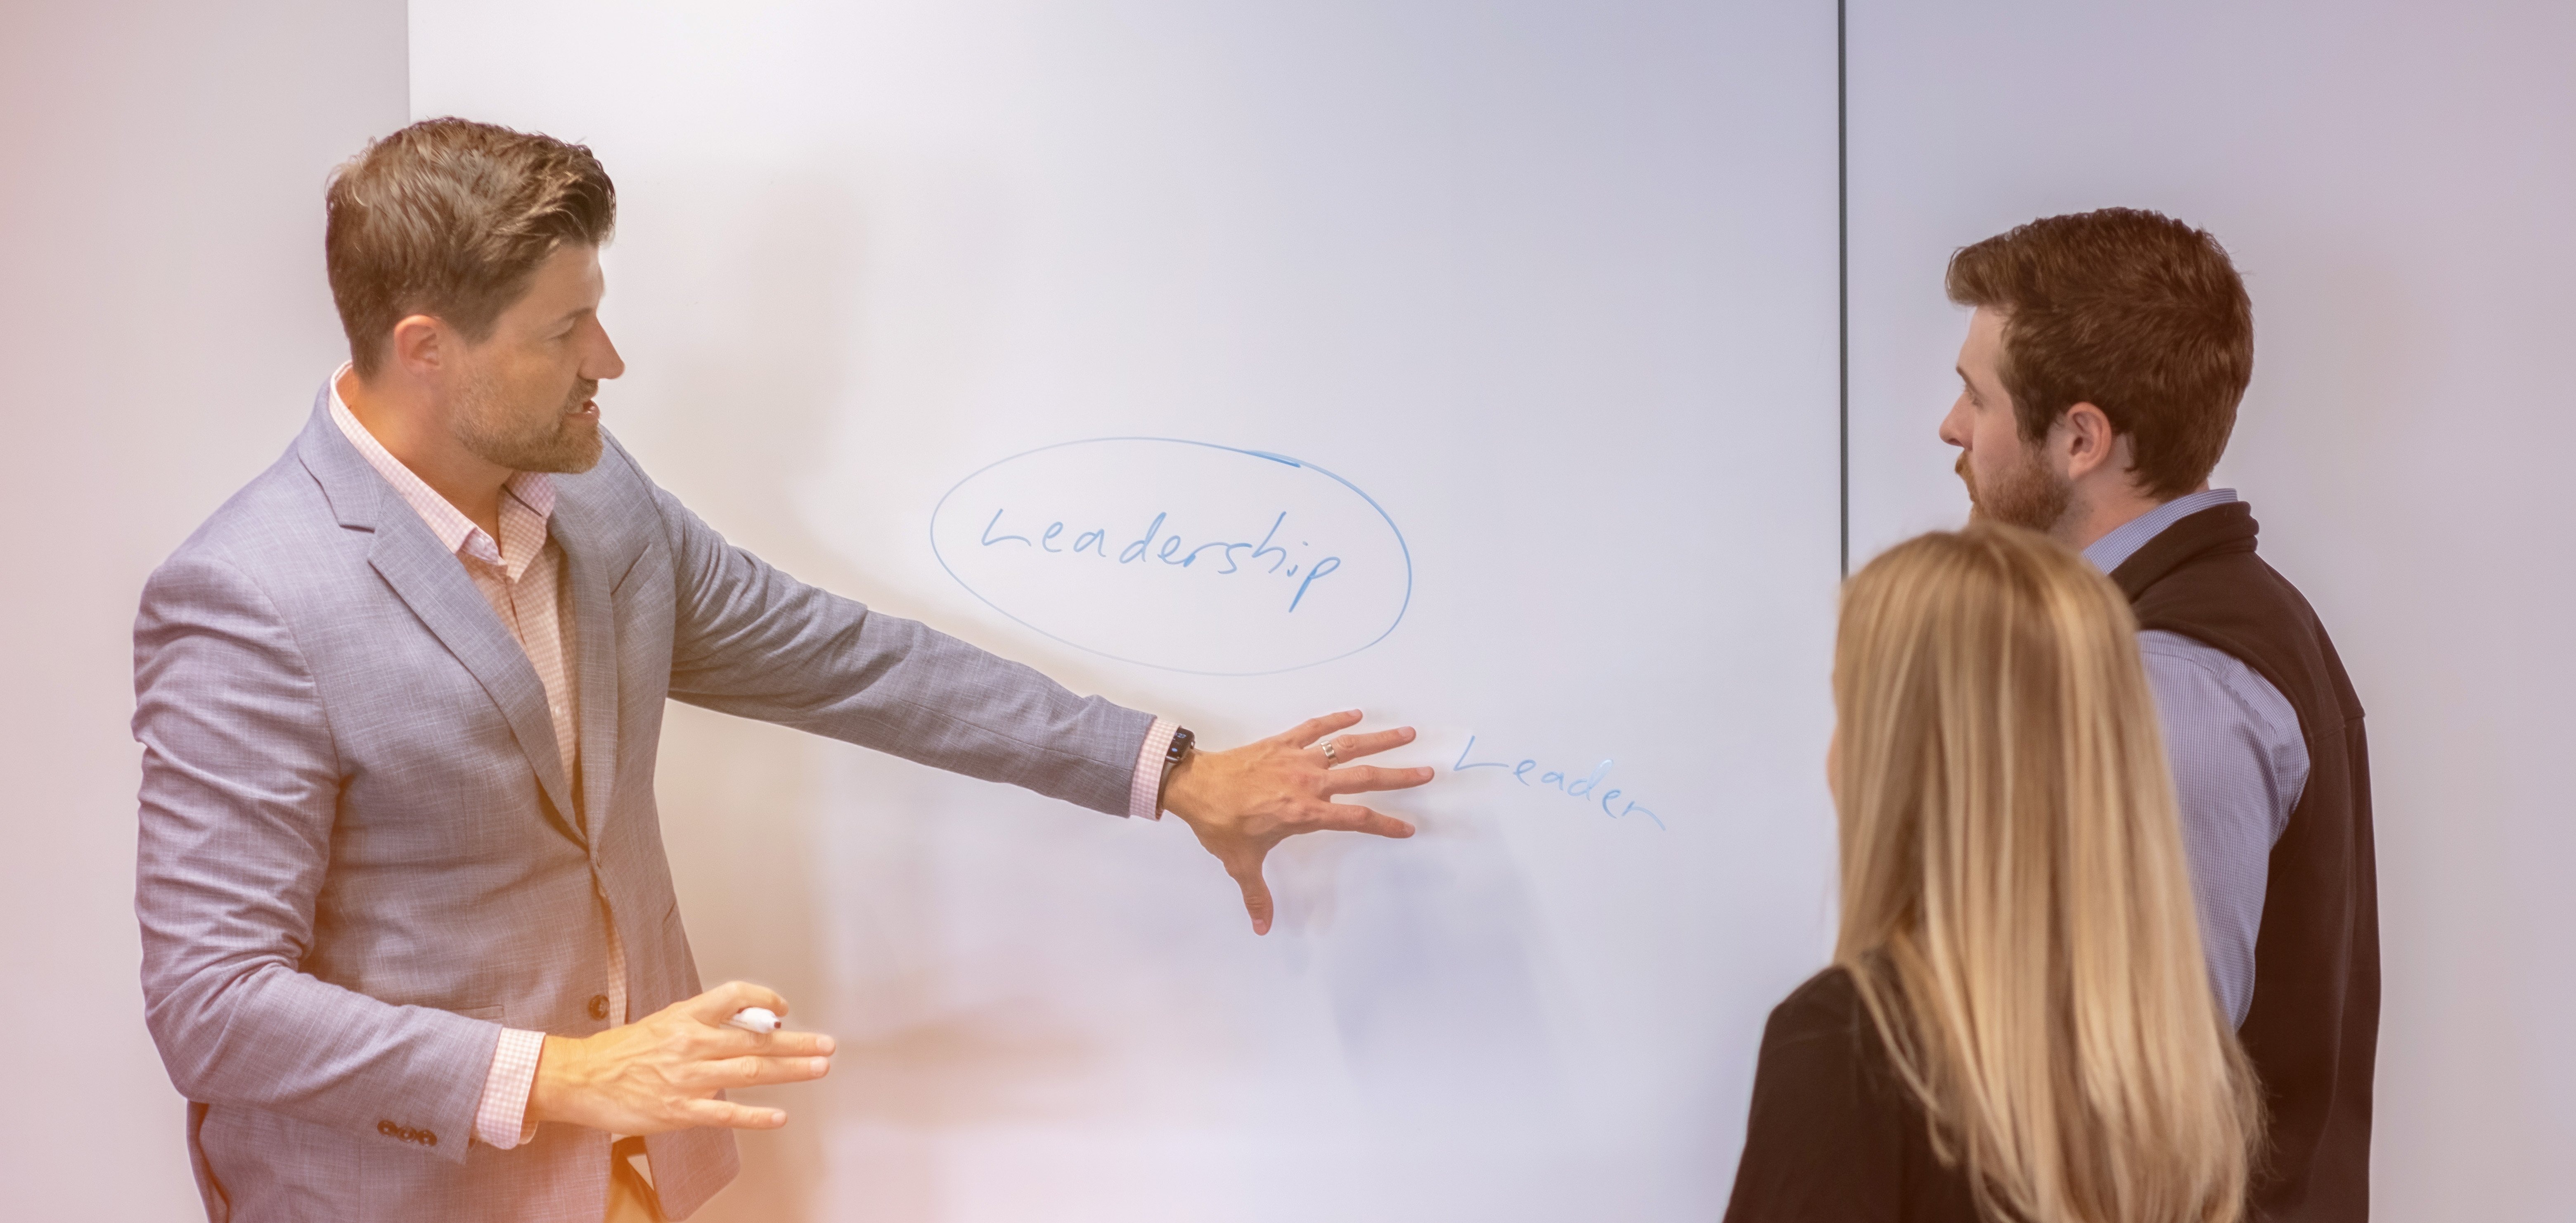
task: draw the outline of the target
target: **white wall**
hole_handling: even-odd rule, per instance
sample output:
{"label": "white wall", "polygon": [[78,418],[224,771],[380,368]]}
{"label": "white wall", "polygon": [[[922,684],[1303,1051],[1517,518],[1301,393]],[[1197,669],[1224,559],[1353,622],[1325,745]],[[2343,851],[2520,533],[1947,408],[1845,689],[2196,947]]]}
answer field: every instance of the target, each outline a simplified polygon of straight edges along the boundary
{"label": "white wall", "polygon": [[2256,374],[2219,481],[2241,489],[2263,526],[2263,553],[2307,593],[2331,630],[2370,714],[2386,993],[2378,1068],[2374,1184],[2384,1219],[2576,1218],[2576,1190],[2559,1171],[2576,1142],[2576,1056],[2563,1037],[2576,992],[2565,942],[2576,908],[2565,874],[2576,842],[2561,776],[2571,734],[2565,462],[2576,433],[2566,371],[2576,300],[2576,9],[2563,4],[2235,3],[2201,0],[2114,6],[1990,0],[1934,5],[1858,0],[1850,6],[1853,522],[1855,563],[1910,532],[1958,521],[1964,506],[1934,427],[1956,390],[1951,370],[1965,318],[1941,298],[1941,267],[1952,249],[2040,215],[2118,204],[2160,209],[2214,231],[2244,271],[2256,313]]}
{"label": "white wall", "polygon": [[131,741],[131,620],[144,575],[218,503],[286,447],[343,347],[322,271],[320,186],[329,167],[405,117],[404,5],[398,0],[227,3],[15,1],[0,7],[0,412],[9,444],[0,450],[0,592],[0,832],[0,976],[12,989],[13,1037],[0,1043],[0,1185],[9,1218],[183,1220],[199,1211],[182,1144],[183,1105],[165,1077],[141,1021],[132,883],[138,748]]}

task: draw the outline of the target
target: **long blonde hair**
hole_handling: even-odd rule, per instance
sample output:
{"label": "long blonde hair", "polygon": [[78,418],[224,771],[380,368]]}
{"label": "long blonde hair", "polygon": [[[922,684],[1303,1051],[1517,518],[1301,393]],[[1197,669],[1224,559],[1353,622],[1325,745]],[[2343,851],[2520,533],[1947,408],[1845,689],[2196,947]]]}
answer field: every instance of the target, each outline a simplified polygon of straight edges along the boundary
{"label": "long blonde hair", "polygon": [[1850,974],[1907,1087],[1924,1104],[1939,1157],[1961,1166],[1988,1214],[2046,1223],[2234,1223],[2241,1218],[2261,1109],[2250,1067],[2215,1000],[2207,977],[2158,721],[2125,598],[2073,552],[2033,532],[1982,522],[1961,532],[1925,534],[1885,552],[1849,581],[1844,595],[1833,677],[1839,724],[1833,775],[1841,846],[1841,922],[1835,960]]}

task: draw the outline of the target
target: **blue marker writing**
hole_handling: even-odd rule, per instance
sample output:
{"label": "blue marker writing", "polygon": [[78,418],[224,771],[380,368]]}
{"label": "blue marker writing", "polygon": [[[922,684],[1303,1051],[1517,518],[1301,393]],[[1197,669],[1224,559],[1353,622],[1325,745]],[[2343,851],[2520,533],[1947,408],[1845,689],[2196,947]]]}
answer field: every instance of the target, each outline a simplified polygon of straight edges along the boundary
{"label": "blue marker writing", "polygon": [[[1534,789],[1553,789],[1568,797],[1583,798],[1591,796],[1612,769],[1614,761],[1605,758],[1588,774],[1578,778],[1562,770],[1550,769],[1540,772],[1534,783],[1530,774],[1539,771],[1541,762],[1531,757],[1517,760],[1470,761],[1477,738],[1471,733],[1452,770],[1461,772],[1478,768],[1507,769],[1515,782]],[[1597,804],[1604,815],[1614,819],[1643,814],[1659,829],[1667,829],[1658,813],[1633,799],[1622,806],[1613,805],[1626,791],[1614,787],[1600,794]]]}

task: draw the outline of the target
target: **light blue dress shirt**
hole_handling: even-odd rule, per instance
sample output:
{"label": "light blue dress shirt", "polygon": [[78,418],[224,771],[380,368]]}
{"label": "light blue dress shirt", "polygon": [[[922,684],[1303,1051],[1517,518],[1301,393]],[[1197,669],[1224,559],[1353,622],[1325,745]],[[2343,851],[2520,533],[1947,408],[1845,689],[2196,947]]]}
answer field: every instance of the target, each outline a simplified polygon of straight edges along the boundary
{"label": "light blue dress shirt", "polygon": [[[2250,1005],[2256,970],[2256,946],[2267,884],[2270,852],[2301,795],[2311,766],[2294,708],[2274,686],[2232,654],[2173,632],[2150,631],[2139,634],[2145,673],[2159,707],[2210,976],[2220,1003],[2235,1024],[2241,1025]],[[2105,535],[2083,551],[2086,559],[2108,574],[2176,521],[2201,510],[2239,500],[2233,489],[2212,489],[2177,498]]]}

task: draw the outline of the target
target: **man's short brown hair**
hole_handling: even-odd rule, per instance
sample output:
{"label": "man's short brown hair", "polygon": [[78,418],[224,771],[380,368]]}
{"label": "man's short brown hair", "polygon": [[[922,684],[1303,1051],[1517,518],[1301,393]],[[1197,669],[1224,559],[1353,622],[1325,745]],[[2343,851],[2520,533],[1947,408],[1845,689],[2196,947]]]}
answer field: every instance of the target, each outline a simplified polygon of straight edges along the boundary
{"label": "man's short brown hair", "polygon": [[2004,317],[2001,377],[2025,440],[2036,444],[2074,403],[2089,402],[2103,410],[2115,432],[2131,438],[2135,478],[2148,495],[2170,500],[2202,485],[2223,452],[2253,367],[2251,302],[2225,251],[2210,234],[2154,212],[2117,208],[2038,219],[1955,252],[1947,269],[1946,288],[1952,302],[1994,309]]}
{"label": "man's short brown hair", "polygon": [[326,261],[329,280],[358,374],[369,377],[382,364],[394,324],[415,313],[438,317],[475,343],[489,337],[500,315],[524,293],[539,264],[566,243],[600,246],[613,232],[615,201],[613,182],[585,146],[463,119],[441,118],[413,124],[378,140],[333,173],[327,192]]}

